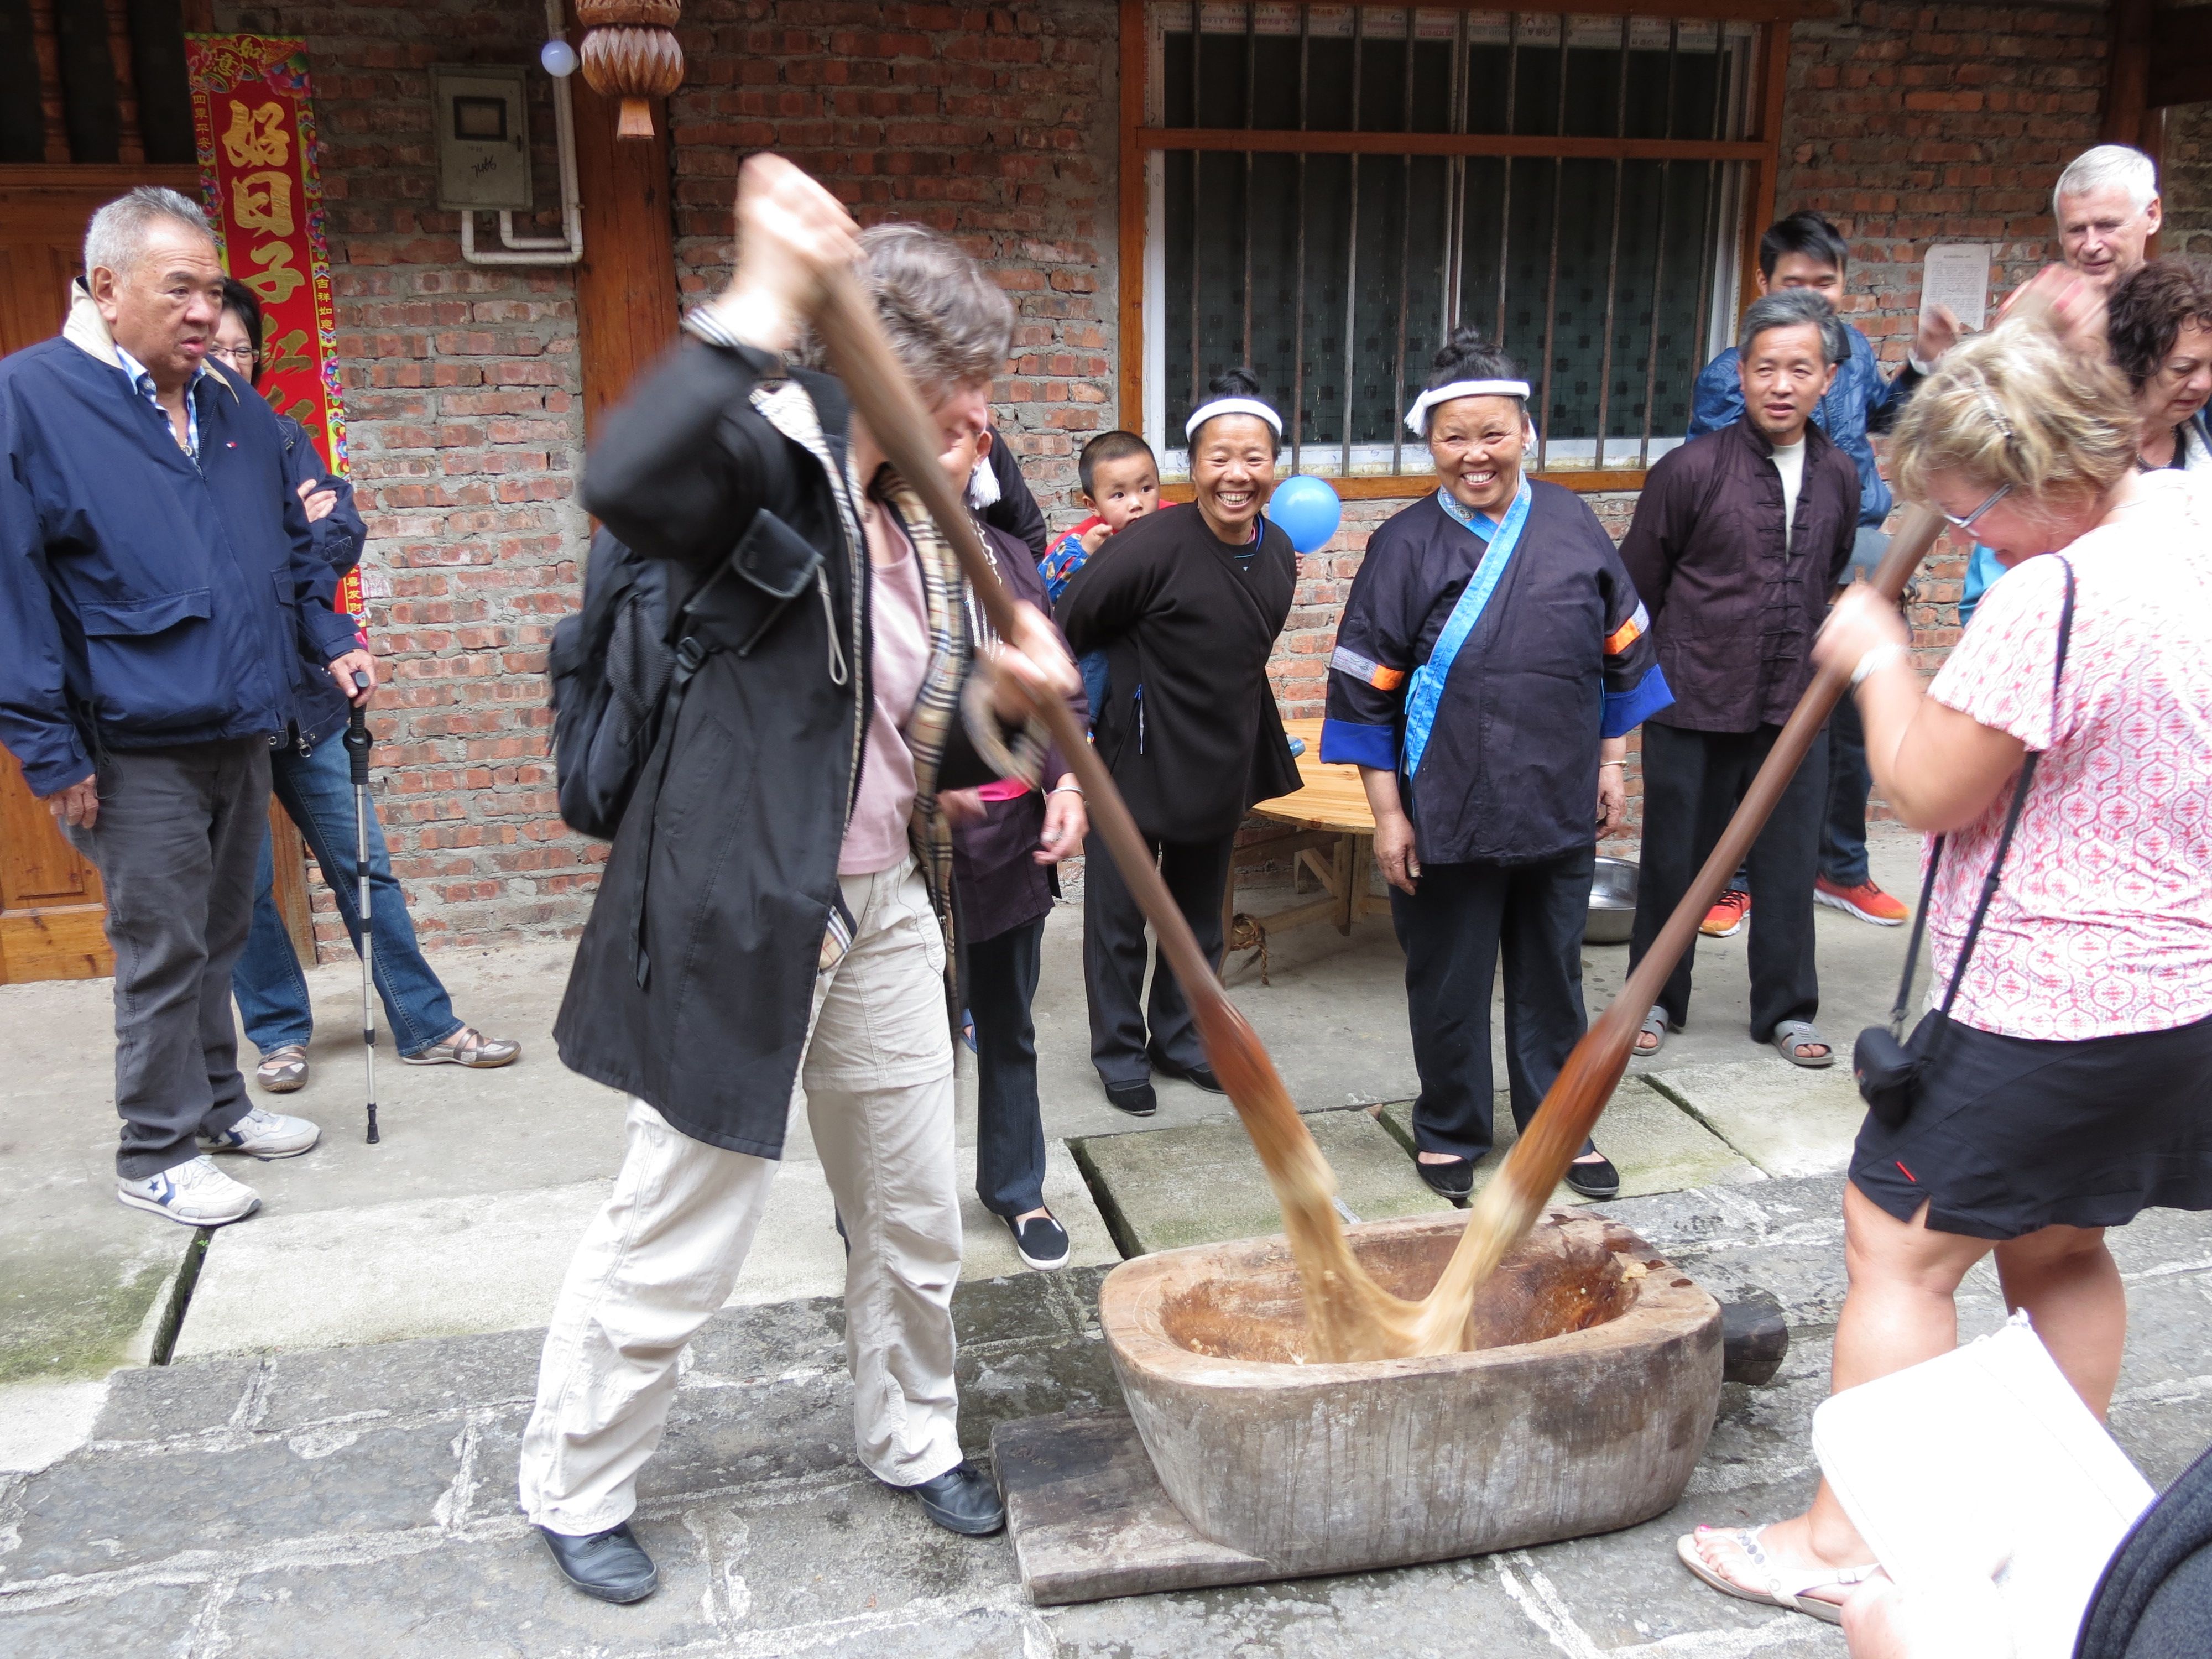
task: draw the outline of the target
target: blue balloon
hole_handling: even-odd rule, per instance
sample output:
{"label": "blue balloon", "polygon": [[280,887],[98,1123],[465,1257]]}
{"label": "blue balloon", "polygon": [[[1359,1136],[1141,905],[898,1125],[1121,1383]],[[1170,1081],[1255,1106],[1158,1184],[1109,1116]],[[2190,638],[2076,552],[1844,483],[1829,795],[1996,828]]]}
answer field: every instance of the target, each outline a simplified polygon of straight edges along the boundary
{"label": "blue balloon", "polygon": [[1335,491],[1322,478],[1299,474],[1281,483],[1273,492],[1265,510],[1267,517],[1284,530],[1298,554],[1311,554],[1326,546],[1336,532],[1342,518],[1342,504]]}

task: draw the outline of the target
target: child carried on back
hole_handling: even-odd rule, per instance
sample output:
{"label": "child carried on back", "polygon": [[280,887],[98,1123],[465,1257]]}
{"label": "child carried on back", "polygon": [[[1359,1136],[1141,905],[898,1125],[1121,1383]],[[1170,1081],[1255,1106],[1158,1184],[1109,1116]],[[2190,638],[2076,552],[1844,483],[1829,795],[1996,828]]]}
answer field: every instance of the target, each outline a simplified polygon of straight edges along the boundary
{"label": "child carried on back", "polygon": [[[1082,501],[1091,514],[1060,538],[1048,551],[1039,568],[1048,596],[1055,604],[1073,577],[1109,538],[1158,507],[1158,472],[1153,453],[1141,435],[1117,429],[1088,441],[1078,459]],[[1078,660],[1093,718],[1108,696],[1108,662],[1103,651],[1092,651]]]}

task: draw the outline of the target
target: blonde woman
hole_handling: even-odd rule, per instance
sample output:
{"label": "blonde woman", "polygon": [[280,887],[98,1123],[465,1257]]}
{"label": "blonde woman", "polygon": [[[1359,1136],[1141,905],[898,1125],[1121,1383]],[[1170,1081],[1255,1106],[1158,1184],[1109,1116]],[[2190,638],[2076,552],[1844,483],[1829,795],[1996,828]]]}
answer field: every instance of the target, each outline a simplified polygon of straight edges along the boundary
{"label": "blonde woman", "polygon": [[[1832,1387],[1845,1389],[1948,1351],[1957,1342],[1954,1291],[1970,1268],[1993,1251],[2008,1308],[2028,1310],[2042,1341],[2089,1407],[2104,1414],[2118,1379],[2127,1317],[2123,1285],[2102,1235],[2149,1206],[2212,1209],[2212,669],[2202,620],[2212,608],[2212,495],[2201,476],[2138,473],[2136,403],[2117,373],[2015,322],[1954,350],[1901,418],[1895,440],[1899,487],[1988,545],[2008,569],[1932,684],[1923,687],[1907,658],[1903,622],[1863,587],[1844,597],[1815,648],[1822,663],[1851,665],[1875,783],[1902,819],[1937,837],[1929,909],[1934,1000],[1957,983],[1948,1023],[1930,1042],[1918,1093],[1899,1124],[1869,1117],[1859,1133],[1844,1205],[1850,1285],[1835,1339]],[[1864,1544],[1825,1485],[1808,1513],[1763,1528],[1700,1530],[1679,1544],[1685,1564],[1717,1589],[1834,1620],[1850,1586],[1875,1571]],[[1966,949],[1985,876],[2002,854],[2014,793],[2021,797],[1996,891]]]}

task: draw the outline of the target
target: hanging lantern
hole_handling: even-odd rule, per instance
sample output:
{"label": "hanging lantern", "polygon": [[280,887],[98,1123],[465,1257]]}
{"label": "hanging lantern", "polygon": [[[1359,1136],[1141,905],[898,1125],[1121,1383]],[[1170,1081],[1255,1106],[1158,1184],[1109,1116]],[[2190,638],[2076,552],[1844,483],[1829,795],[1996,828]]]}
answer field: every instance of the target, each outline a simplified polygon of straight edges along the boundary
{"label": "hanging lantern", "polygon": [[672,30],[680,14],[680,0],[576,0],[577,20],[588,30],[581,47],[581,72],[595,93],[621,100],[617,131],[619,137],[651,137],[653,131],[649,100],[665,97],[682,83],[684,65],[681,49]]}

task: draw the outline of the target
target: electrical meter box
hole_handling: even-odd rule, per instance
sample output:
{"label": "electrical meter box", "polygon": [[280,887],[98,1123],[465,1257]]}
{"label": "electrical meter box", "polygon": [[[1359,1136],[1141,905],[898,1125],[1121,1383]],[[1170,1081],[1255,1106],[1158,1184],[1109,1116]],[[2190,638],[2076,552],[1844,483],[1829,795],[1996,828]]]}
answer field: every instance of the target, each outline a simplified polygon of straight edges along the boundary
{"label": "electrical meter box", "polygon": [[532,207],[531,153],[528,142],[525,70],[519,65],[436,65],[432,73],[439,176],[438,206],[446,210],[524,210]]}

